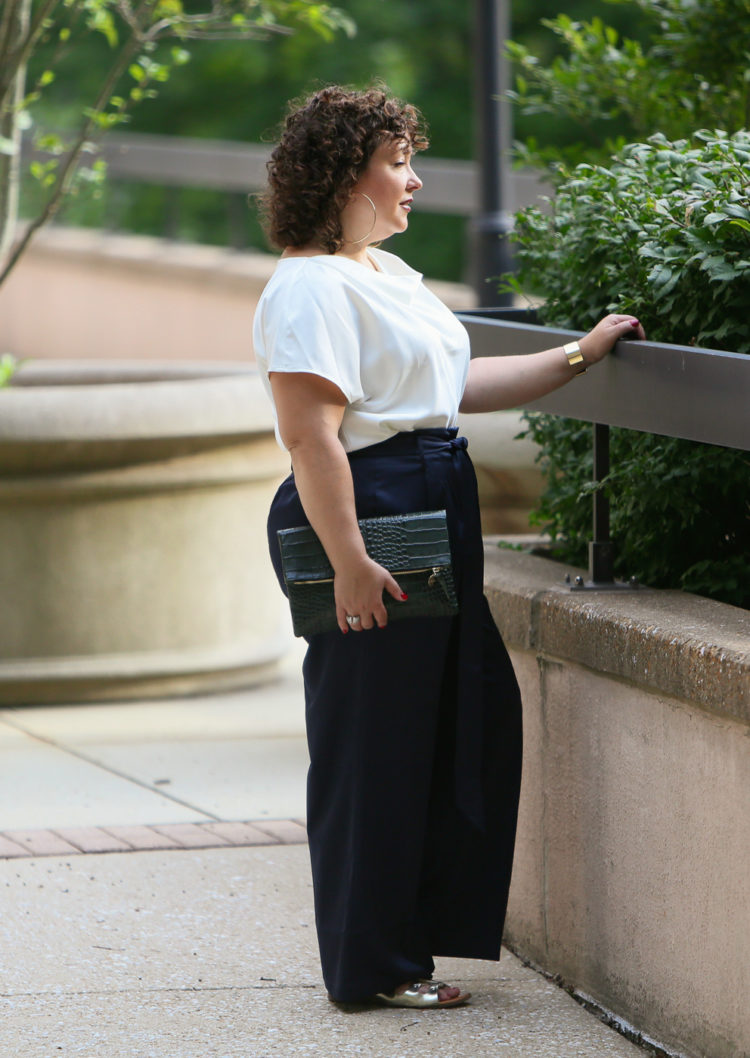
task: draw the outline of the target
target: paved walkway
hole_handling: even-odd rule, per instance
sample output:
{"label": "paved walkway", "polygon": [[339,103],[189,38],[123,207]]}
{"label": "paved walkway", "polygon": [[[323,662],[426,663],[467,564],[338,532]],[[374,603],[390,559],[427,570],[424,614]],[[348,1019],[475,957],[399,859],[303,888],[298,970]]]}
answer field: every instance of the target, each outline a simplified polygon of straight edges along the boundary
{"label": "paved walkway", "polygon": [[570,997],[505,952],[499,964],[442,959],[438,973],[474,992],[467,1008],[423,1014],[389,1009],[341,1010],[328,1002],[319,976],[303,818],[306,758],[299,677],[290,669],[279,683],[239,693],[166,702],[0,709],[0,1058],[289,1058],[298,1056],[392,1058],[639,1058],[641,1051],[584,1011]]}

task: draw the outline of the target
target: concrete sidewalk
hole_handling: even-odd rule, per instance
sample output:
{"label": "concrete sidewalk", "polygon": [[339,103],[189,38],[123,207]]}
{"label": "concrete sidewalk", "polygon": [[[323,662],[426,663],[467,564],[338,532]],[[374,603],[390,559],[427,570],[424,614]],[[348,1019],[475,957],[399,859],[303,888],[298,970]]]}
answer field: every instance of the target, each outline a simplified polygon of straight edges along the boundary
{"label": "concrete sidewalk", "polygon": [[636,1058],[644,1053],[581,1009],[569,996],[505,952],[500,964],[441,959],[437,973],[474,992],[470,1007],[427,1013],[375,1008],[343,1010],[329,1003],[319,976],[308,857],[303,826],[306,751],[302,728],[302,698],[296,658],[281,682],[239,693],[178,701],[0,711],[0,1058],[209,1058],[283,1058],[301,1055],[383,1058],[484,1058]]}

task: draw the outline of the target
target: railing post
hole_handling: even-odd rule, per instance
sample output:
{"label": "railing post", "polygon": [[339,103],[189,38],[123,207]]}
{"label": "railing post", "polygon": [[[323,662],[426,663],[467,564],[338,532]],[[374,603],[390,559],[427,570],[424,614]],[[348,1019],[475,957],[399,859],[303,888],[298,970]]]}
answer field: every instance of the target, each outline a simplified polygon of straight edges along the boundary
{"label": "railing post", "polygon": [[[597,488],[593,495],[593,538],[589,545],[589,578],[594,585],[609,584],[614,583],[614,546],[610,539],[610,511],[609,498],[603,489]],[[593,470],[595,483],[599,485],[608,475],[610,466],[609,441],[610,437],[609,425],[593,423]]]}
{"label": "railing post", "polygon": [[[566,581],[574,591],[603,591],[623,589],[637,589],[639,585],[636,577],[624,582],[616,581],[614,577],[614,560],[615,546],[610,539],[610,507],[609,498],[601,487],[597,487],[593,494],[593,537],[588,546],[589,564],[588,579],[585,583],[583,577],[578,576],[572,581],[570,575],[566,575]],[[600,486],[610,472],[610,430],[609,425],[593,422],[593,477],[596,485]]]}
{"label": "railing post", "polygon": [[479,166],[479,207],[469,226],[470,242],[471,281],[476,290],[479,303],[497,306],[513,305],[512,294],[498,292],[497,277],[512,270],[513,264],[509,238],[514,220],[509,210],[511,123],[511,106],[507,97],[508,81],[508,65],[503,56],[506,41],[510,36],[509,0],[474,0],[475,105],[477,128],[476,147]]}

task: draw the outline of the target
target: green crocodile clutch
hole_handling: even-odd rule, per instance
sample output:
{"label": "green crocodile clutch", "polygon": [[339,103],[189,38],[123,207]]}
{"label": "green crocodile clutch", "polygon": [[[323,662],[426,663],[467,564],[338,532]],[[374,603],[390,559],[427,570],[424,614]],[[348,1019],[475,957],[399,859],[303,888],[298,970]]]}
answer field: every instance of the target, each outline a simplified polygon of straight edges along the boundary
{"label": "green crocodile clutch", "polygon": [[[403,602],[395,600],[386,592],[384,598],[389,620],[413,617],[451,616],[458,612],[445,510],[398,515],[390,515],[359,520],[359,525],[368,555],[391,572],[409,599]],[[334,571],[317,536],[310,525],[277,531],[283,572],[288,591],[295,636],[308,636],[337,629],[333,586]]]}

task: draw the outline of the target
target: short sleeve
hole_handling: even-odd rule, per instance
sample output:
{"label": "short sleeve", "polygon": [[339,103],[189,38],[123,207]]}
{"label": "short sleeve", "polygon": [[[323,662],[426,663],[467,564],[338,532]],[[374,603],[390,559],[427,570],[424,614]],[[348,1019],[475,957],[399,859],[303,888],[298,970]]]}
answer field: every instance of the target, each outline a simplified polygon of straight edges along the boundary
{"label": "short sleeve", "polygon": [[313,260],[307,260],[289,276],[277,275],[272,288],[265,291],[256,316],[254,340],[256,355],[266,372],[308,372],[325,378],[337,385],[350,404],[364,397],[360,374],[360,338],[354,305],[344,282],[337,274],[318,268]]}

